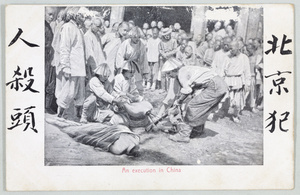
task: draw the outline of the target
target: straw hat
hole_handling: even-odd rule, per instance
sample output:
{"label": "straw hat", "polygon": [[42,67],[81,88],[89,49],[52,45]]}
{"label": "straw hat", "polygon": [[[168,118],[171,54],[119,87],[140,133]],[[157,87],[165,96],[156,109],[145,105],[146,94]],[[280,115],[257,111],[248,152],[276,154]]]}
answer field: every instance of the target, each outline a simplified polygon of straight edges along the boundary
{"label": "straw hat", "polygon": [[99,65],[94,71],[95,74],[105,76],[109,76],[111,73],[109,66],[105,63],[103,63]]}
{"label": "straw hat", "polygon": [[181,62],[178,60],[174,58],[171,58],[167,60],[164,64],[161,71],[164,72],[166,72],[174,70],[179,68],[183,65],[182,62]]}
{"label": "straw hat", "polygon": [[163,28],[161,31],[161,35],[164,36],[172,33],[172,29],[168,28]]}

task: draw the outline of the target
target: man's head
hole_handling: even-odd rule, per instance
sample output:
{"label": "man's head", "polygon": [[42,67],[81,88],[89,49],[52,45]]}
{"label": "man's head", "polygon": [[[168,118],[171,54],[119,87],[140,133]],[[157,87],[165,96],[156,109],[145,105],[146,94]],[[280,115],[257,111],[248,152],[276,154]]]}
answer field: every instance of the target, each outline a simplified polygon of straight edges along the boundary
{"label": "man's head", "polygon": [[173,33],[175,30],[174,25],[170,25],[169,27],[172,31]]}
{"label": "man's head", "polygon": [[223,49],[226,53],[227,52],[230,50],[230,45],[232,41],[233,40],[229,37],[225,37],[223,40]]}
{"label": "man's head", "polygon": [[190,58],[193,54],[193,50],[191,46],[189,45],[188,44],[185,48],[185,50],[184,50],[186,58]]}
{"label": "man's head", "polygon": [[117,32],[118,30],[118,28],[120,24],[119,22],[115,22],[112,26],[111,32]]}
{"label": "man's head", "polygon": [[57,15],[57,21],[60,22],[63,20],[65,13],[65,11],[64,10],[60,10],[58,14]]}
{"label": "man's head", "polygon": [[171,36],[172,30],[168,28],[164,28],[161,30],[163,39],[167,41],[171,39]]}
{"label": "man's head", "polygon": [[160,21],[157,23],[157,27],[160,29],[162,29],[164,25],[162,21]]}
{"label": "man's head", "polygon": [[243,41],[238,41],[239,48],[242,53],[245,45]]}
{"label": "man's head", "polygon": [[261,39],[257,38],[256,37],[253,41],[253,45],[255,46],[255,50],[256,49],[260,47],[262,42]]}
{"label": "man's head", "polygon": [[103,83],[107,81],[111,73],[109,66],[105,63],[104,63],[102,64],[101,64],[96,68],[94,72],[95,72],[95,76]]}
{"label": "man's head", "polygon": [[208,33],[206,36],[206,41],[208,41],[212,40],[213,36],[212,33]]}
{"label": "man's head", "polygon": [[218,40],[217,39],[214,43],[214,51],[216,51],[220,50],[222,46],[222,42]]}
{"label": "man's head", "polygon": [[92,17],[91,31],[95,34],[96,34],[100,31],[104,29],[103,25],[102,24],[102,20],[100,18],[96,17],[94,17],[93,19]]}
{"label": "man's head", "polygon": [[75,16],[75,21],[79,27],[80,28],[84,27],[84,23],[86,19],[90,14],[89,10],[85,7],[80,7],[77,12]]}
{"label": "man's head", "polygon": [[240,52],[239,45],[238,41],[232,41],[230,45],[230,50],[231,48],[230,52],[232,57],[239,55]]}
{"label": "man's head", "polygon": [[214,40],[210,40],[209,42],[208,40],[208,48],[214,48]]}
{"label": "man's head", "polygon": [[107,20],[105,20],[104,23],[105,27],[108,28],[109,28],[110,24],[111,23]]}
{"label": "man's head", "polygon": [[132,63],[134,62],[126,62],[122,70],[122,73],[125,79],[125,80],[129,80],[130,79],[134,76],[136,69],[134,64]]}
{"label": "man's head", "polygon": [[128,22],[129,26],[129,29],[133,29],[131,28],[135,27],[135,24],[133,20],[129,20]]}
{"label": "man's head", "polygon": [[138,27],[134,27],[129,31],[128,36],[131,40],[131,43],[135,44],[139,43],[141,37],[141,33]]}
{"label": "man's head", "polygon": [[220,30],[221,26],[221,22],[217,21],[219,22],[216,22],[214,26],[214,30],[216,31]]}
{"label": "man's head", "polygon": [[202,36],[203,35],[199,34],[195,37],[195,41],[197,45],[201,43],[202,41]]}
{"label": "man's head", "polygon": [[149,29],[149,24],[148,23],[144,23],[143,25],[143,29]]}
{"label": "man's head", "polygon": [[252,56],[254,54],[255,50],[255,46],[251,44],[248,44],[246,47],[247,52],[249,56]]}
{"label": "man's head", "polygon": [[182,40],[180,46],[180,48],[183,52],[188,44],[188,41],[186,40]]}
{"label": "man's head", "polygon": [[180,23],[175,23],[174,26],[175,30],[178,31],[182,28],[181,27]]}
{"label": "man's head", "polygon": [[118,28],[118,32],[121,37],[126,37],[128,33],[129,29],[129,26],[127,22],[123,22],[119,24]]}
{"label": "man's head", "polygon": [[86,19],[84,23],[85,30],[86,29],[90,29],[92,25],[92,20],[90,19]]}
{"label": "man's head", "polygon": [[171,71],[167,72],[167,75],[171,78],[176,78],[178,74],[178,70],[180,69],[176,68],[178,69],[175,69]]}
{"label": "man's head", "polygon": [[157,27],[157,25],[156,21],[152,21],[150,25],[151,25],[151,28]]}
{"label": "man's head", "polygon": [[177,38],[176,38],[178,45],[181,45],[183,40],[182,34],[178,34]]}
{"label": "man's head", "polygon": [[45,10],[45,18],[46,22],[51,23],[54,19],[55,12],[55,8],[51,7],[46,7]]}
{"label": "man's head", "polygon": [[153,27],[155,28],[152,28],[152,35],[153,39],[154,39],[158,38],[159,34],[159,29],[157,27]]}
{"label": "man's head", "polygon": [[231,25],[227,25],[225,31],[226,29],[227,34],[231,33],[233,30],[232,26]]}

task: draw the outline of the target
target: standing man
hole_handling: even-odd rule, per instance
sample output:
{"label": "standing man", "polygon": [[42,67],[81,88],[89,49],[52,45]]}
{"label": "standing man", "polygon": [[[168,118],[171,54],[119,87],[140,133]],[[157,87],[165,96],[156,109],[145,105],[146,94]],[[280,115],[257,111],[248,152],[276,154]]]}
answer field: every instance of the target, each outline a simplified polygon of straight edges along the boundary
{"label": "standing man", "polygon": [[46,7],[45,10],[45,112],[51,114],[55,114],[55,107],[53,110],[52,106],[54,98],[56,78],[55,66],[52,65],[52,61],[54,57],[54,50],[52,46],[53,37],[54,35],[51,28],[50,24],[54,19],[55,10],[51,7]]}
{"label": "standing man", "polygon": [[[171,36],[172,30],[168,28],[163,28],[161,31],[162,38],[160,43],[159,44],[159,52],[160,56],[159,61],[160,66],[162,67],[163,65],[168,59],[177,57],[176,56],[177,50],[177,42],[176,40],[171,38]],[[165,91],[167,91],[168,87],[168,82],[166,77],[163,72],[161,76],[161,81],[160,85],[162,86],[161,88]]]}
{"label": "standing man", "polygon": [[231,45],[231,49],[229,57],[229,62],[225,68],[224,67],[225,75],[225,81],[227,84],[229,88],[229,97],[230,101],[229,114],[232,114],[232,118],[234,122],[239,123],[240,121],[239,116],[240,112],[244,107],[245,104],[244,99],[244,93],[249,91],[251,82],[251,76],[249,59],[245,54],[241,53],[239,49],[239,45],[237,41],[232,41],[230,47]]}
{"label": "standing man", "polygon": [[226,30],[225,32],[224,28],[221,28],[222,25],[220,21],[217,21],[214,26],[214,28],[212,32],[211,32],[213,36],[214,39],[216,36],[221,36],[223,39],[226,35]]}
{"label": "standing man", "polygon": [[123,22],[119,24],[116,32],[112,32],[104,35],[101,39],[102,44],[104,45],[104,49],[103,50],[106,56],[107,62],[108,66],[109,65],[111,72],[111,74],[109,78],[109,81],[112,82],[117,72],[116,73],[116,69],[115,65],[117,52],[121,44],[127,37],[128,32],[129,30],[129,26],[127,22]]}
{"label": "standing man", "polygon": [[159,55],[158,46],[161,40],[158,38],[159,32],[158,28],[156,27],[155,26],[152,30],[153,37],[149,38],[147,42],[147,54],[150,70],[150,76],[147,87],[148,89],[151,85],[151,90],[155,90],[156,88],[156,82],[158,82],[158,73],[160,68],[159,65],[158,60],[159,62]]}
{"label": "standing man", "polygon": [[103,52],[101,40],[97,33],[103,28],[102,22],[100,18],[98,17],[94,17],[93,19],[92,17],[92,22],[91,26],[85,34],[84,37],[85,45],[86,65],[88,82],[94,75],[94,70],[102,63],[104,63],[106,59],[105,60],[104,52]]}
{"label": "standing man", "polygon": [[144,91],[142,83],[144,74],[149,74],[149,67],[147,57],[146,49],[145,45],[141,42],[140,37],[141,39],[141,31],[137,27],[133,27],[128,34],[129,38],[129,39],[125,40],[120,46],[117,52],[116,61],[116,67],[119,73],[121,73],[123,68],[126,63],[132,63],[136,65],[137,66],[137,70],[134,75],[136,83],[137,88],[141,96],[142,94],[143,96],[143,91]]}
{"label": "standing man", "polygon": [[201,42],[197,48],[197,52],[196,53],[200,61],[200,64],[203,64],[204,62],[204,57],[205,53],[208,48],[209,44],[207,43],[210,41],[212,41],[213,37],[212,33],[208,33],[206,36],[206,38],[204,42]]}
{"label": "standing man", "polygon": [[229,38],[225,38],[222,45],[221,44],[221,49],[215,52],[214,58],[212,62],[212,68],[220,77],[224,78],[225,76],[224,68],[229,62],[229,56],[228,58],[230,51],[229,53],[230,48],[230,44],[232,40]]}
{"label": "standing man", "polygon": [[67,17],[66,17],[69,21],[64,24],[61,31],[60,54],[59,75],[58,75],[60,84],[58,92],[57,103],[59,107],[58,117],[62,117],[65,109],[67,109],[72,101],[74,101],[77,117],[80,117],[81,111],[85,96],[85,79],[86,73],[85,64],[84,43],[82,31],[80,29],[84,24],[85,19],[84,19],[83,15],[79,13],[79,7],[71,7],[67,12]]}
{"label": "standing man", "polygon": [[196,55],[194,53],[193,48],[189,45],[187,45],[184,50],[184,56],[182,60],[183,64],[186,66],[199,66],[198,60],[196,59]]}

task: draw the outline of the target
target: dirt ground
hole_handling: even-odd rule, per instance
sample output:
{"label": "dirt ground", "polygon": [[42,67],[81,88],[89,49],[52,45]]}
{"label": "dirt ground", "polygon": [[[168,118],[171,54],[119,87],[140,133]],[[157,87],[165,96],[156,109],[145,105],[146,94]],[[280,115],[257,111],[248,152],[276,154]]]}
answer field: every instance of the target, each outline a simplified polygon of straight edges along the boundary
{"label": "dirt ground", "polygon": [[[211,121],[207,121],[205,127],[204,133],[193,139],[188,143],[177,143],[168,139],[169,134],[162,131],[152,132],[145,132],[144,128],[131,129],[141,137],[140,148],[140,156],[136,157],[132,157],[125,155],[115,155],[95,149],[93,147],[76,142],[66,134],[61,131],[58,127],[45,122],[45,165],[51,166],[66,165],[263,165],[263,111],[255,114],[246,110],[241,114],[241,123],[237,124],[232,121],[227,116]],[[147,91],[144,98],[151,102],[154,108],[153,113],[157,113],[165,94],[157,91]],[[46,117],[55,117],[46,114]],[[162,124],[168,124],[164,120]]]}

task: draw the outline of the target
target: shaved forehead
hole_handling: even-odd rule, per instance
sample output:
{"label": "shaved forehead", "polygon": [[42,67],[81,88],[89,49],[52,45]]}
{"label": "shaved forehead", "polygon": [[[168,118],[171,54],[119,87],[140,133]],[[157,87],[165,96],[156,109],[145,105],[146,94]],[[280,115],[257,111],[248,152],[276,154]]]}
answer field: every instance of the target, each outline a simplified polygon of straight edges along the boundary
{"label": "shaved forehead", "polygon": [[239,45],[238,41],[232,41],[231,44],[230,44],[232,48],[238,48],[239,46]]}

